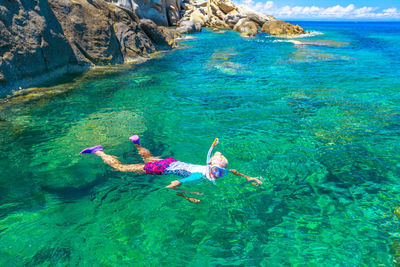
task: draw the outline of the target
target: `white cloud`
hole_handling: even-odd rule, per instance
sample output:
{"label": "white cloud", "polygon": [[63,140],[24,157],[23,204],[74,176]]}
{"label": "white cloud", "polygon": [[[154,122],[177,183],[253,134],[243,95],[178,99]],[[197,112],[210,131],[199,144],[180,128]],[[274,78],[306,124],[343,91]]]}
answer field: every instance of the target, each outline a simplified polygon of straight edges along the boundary
{"label": "white cloud", "polygon": [[271,9],[274,5],[273,1],[267,1],[264,6],[263,8],[266,9]]}
{"label": "white cloud", "polygon": [[351,4],[344,6],[337,5],[325,8],[316,6],[277,6],[273,1],[261,2],[256,2],[253,0],[236,0],[239,4],[243,4],[261,13],[273,15],[278,18],[325,18],[362,19],[400,19],[400,11],[396,8],[390,8],[381,10],[377,7],[368,7],[366,6],[358,8],[353,4]]}
{"label": "white cloud", "polygon": [[397,15],[398,16],[400,15],[400,11],[397,10],[397,8],[390,8],[388,9],[384,9],[382,12],[382,14],[390,16],[392,15],[395,16]]}
{"label": "white cloud", "polygon": [[343,6],[338,5],[331,7],[325,8],[327,9],[322,9],[322,12],[318,13],[321,15],[319,16],[328,17],[338,17],[340,18],[348,15],[357,10],[353,4],[351,4],[346,7],[341,7]]}

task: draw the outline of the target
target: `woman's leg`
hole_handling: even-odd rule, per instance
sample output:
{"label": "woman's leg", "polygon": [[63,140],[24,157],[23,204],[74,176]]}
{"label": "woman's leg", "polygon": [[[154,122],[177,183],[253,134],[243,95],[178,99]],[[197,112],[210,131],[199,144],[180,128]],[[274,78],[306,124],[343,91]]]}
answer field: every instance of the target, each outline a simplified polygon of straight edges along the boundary
{"label": "woman's leg", "polygon": [[112,167],[116,170],[123,172],[128,172],[143,173],[141,174],[146,173],[144,169],[144,164],[123,164],[114,156],[105,154],[102,150],[98,151],[94,152],[96,153],[93,153],[101,157],[103,161]]}
{"label": "woman's leg", "polygon": [[163,160],[159,157],[156,157],[151,154],[149,150],[145,148],[140,145],[135,144],[135,146],[138,150],[139,155],[143,158],[142,159],[145,163],[149,162]]}
{"label": "woman's leg", "polygon": [[142,158],[142,159],[145,163],[149,162],[163,160],[159,157],[154,157],[149,150],[141,146],[140,143],[139,137],[138,135],[134,135],[129,138],[134,144],[137,149],[139,154]]}

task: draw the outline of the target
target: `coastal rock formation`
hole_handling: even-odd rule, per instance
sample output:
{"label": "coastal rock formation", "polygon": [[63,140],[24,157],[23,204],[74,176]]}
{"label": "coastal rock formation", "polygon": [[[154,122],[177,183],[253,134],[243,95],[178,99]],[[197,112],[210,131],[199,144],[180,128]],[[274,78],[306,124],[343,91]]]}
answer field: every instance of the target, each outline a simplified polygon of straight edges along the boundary
{"label": "coastal rock formation", "polygon": [[2,1],[0,8],[0,88],[6,85],[7,81],[14,81],[21,78],[28,78],[36,76],[49,71],[63,67],[71,62],[77,62],[76,58],[71,47],[63,33],[63,29],[51,9],[47,1],[41,1],[37,2],[29,1]]}
{"label": "coastal rock formation", "polygon": [[[31,84],[45,77],[47,78],[53,73],[58,74],[68,72],[72,70],[86,68],[96,65],[105,65],[129,62],[155,51],[159,46],[168,47],[173,47],[177,44],[172,39],[180,35],[175,31],[166,29],[153,24],[150,28],[140,23],[139,18],[132,10],[99,0],[76,0],[72,1],[56,0],[42,0],[34,1],[14,0],[12,1],[2,1],[0,8],[0,28],[1,32],[0,45],[0,88],[14,88]],[[141,26],[147,29],[148,36]]]}
{"label": "coastal rock formation", "polygon": [[196,24],[192,21],[185,20],[185,21],[180,22],[180,26],[177,28],[176,29],[179,33],[184,34],[189,34],[202,31],[201,30],[201,26],[200,24]]}
{"label": "coastal rock formation", "polygon": [[271,35],[276,35],[284,37],[292,37],[297,36],[301,34],[305,34],[306,32],[303,28],[298,25],[294,25],[283,21],[278,20],[276,21],[269,21],[263,24],[261,31],[267,33]]}
{"label": "coastal rock formation", "polygon": [[166,27],[161,26],[157,26],[152,20],[146,19],[144,19],[140,21],[140,26],[149,38],[160,48],[176,47],[177,46],[176,37],[177,39],[180,35],[176,30],[170,29]]}
{"label": "coastal rock formation", "polygon": [[171,4],[168,8],[167,12],[167,16],[169,25],[173,26],[177,26],[177,25],[179,21],[180,16],[178,10],[172,5]]}
{"label": "coastal rock formation", "polygon": [[241,15],[237,12],[232,12],[228,14],[227,14],[224,19],[225,23],[231,27],[232,28],[234,27],[241,18]]}
{"label": "coastal rock formation", "polygon": [[258,28],[260,29],[263,25],[265,23],[271,21],[276,21],[276,20],[273,16],[267,15],[262,14],[255,11],[251,9],[246,6],[241,5],[237,8],[239,15],[240,13],[241,17],[245,17],[252,21],[256,23]]}
{"label": "coastal rock formation", "polygon": [[[257,33],[257,29],[261,29],[262,25],[267,22],[276,20],[275,18],[269,15],[264,15],[254,11],[245,6],[237,6],[229,0],[219,0],[199,1],[193,1],[188,2],[187,0],[182,5],[183,9],[181,21],[192,21],[195,25],[199,25],[202,27],[225,29],[233,29],[241,33],[243,37],[253,36]],[[242,21],[237,25],[241,19],[247,19]]]}
{"label": "coastal rock formation", "polygon": [[[182,7],[181,17],[179,25],[185,25],[185,27],[181,26],[178,30],[182,33],[190,33],[194,32],[192,23],[199,27],[206,27],[214,29],[232,29],[240,33],[244,37],[254,36],[259,29],[272,35],[278,35],[288,37],[292,37],[306,33],[300,26],[281,21],[277,21],[273,16],[259,13],[243,5],[236,5],[229,0],[210,0],[206,1],[200,0],[184,0]],[[190,21],[191,23],[185,24],[188,22],[182,23],[185,21]]]}
{"label": "coastal rock formation", "polygon": [[109,4],[101,0],[93,0],[89,2],[85,0],[76,0],[72,2],[60,0],[51,0],[50,5],[62,28],[64,33],[74,52],[80,64],[84,63],[96,65],[101,65],[128,62],[130,58],[134,58],[140,55],[145,55],[149,52],[155,51],[153,44],[146,34],[139,27],[139,18],[129,10],[121,8],[115,5]]}
{"label": "coastal rock formation", "polygon": [[251,37],[257,34],[257,27],[255,23],[248,18],[242,18],[244,19],[240,19],[234,27],[233,30],[240,33],[242,37]]}
{"label": "coastal rock formation", "polygon": [[[205,14],[204,9],[199,8],[201,9],[196,9],[191,12],[190,13],[189,20],[194,22],[194,24],[197,24],[201,26],[202,27],[204,26],[208,18]],[[185,20],[184,18],[183,20]]]}
{"label": "coastal rock formation", "polygon": [[227,0],[220,0],[216,2],[216,4],[220,10],[226,14],[230,13],[231,11],[235,10],[236,7],[235,6],[231,1]]}
{"label": "coastal rock formation", "polygon": [[[0,0],[0,38],[0,84],[2,88],[26,86],[54,74],[60,74],[99,65],[105,65],[132,62],[159,49],[172,48],[177,46],[176,38],[182,33],[200,32],[203,27],[208,27],[220,32],[216,29],[232,29],[238,32],[244,37],[254,36],[259,29],[272,35],[278,35],[291,37],[306,32],[299,26],[276,20],[271,16],[258,13],[245,6],[237,6],[230,0],[72,0],[37,0],[33,1],[17,0]],[[166,28],[165,26],[178,26],[176,30]]]}
{"label": "coastal rock formation", "polygon": [[164,26],[173,26],[177,25],[180,17],[179,12],[181,9],[181,1],[179,0],[122,0],[105,0],[107,1],[126,8],[133,11],[140,19],[149,19],[154,21],[157,25]]}

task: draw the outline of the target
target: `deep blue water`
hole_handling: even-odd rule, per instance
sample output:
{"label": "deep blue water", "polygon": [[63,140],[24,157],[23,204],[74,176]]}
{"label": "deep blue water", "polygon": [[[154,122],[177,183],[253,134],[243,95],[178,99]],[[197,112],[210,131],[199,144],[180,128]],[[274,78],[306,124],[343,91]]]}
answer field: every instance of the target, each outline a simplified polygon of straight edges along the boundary
{"label": "deep blue water", "polygon": [[[300,21],[300,25],[312,34],[301,38],[287,39],[272,37],[261,33],[255,38],[245,39],[230,31],[220,35],[207,30],[195,35],[198,39],[182,41],[181,47],[140,65],[129,65],[99,68],[81,75],[69,75],[44,83],[28,94],[10,99],[0,105],[0,264],[4,266],[40,265],[49,266],[65,265],[204,266],[215,265],[272,266],[291,265],[388,266],[398,263],[400,253],[399,222],[396,216],[400,200],[400,22],[310,22]],[[142,144],[158,156],[170,157],[197,164],[204,164],[207,150],[216,136],[221,140],[217,148],[228,158],[230,167],[252,176],[264,176],[264,186],[256,187],[230,174],[215,185],[205,182],[186,185],[182,189],[204,191],[200,204],[192,204],[163,189],[175,176],[144,176],[114,171],[94,155],[79,155],[82,148],[101,144],[107,153],[118,156],[123,163],[140,163],[140,158],[127,137],[135,133],[141,136]]]}

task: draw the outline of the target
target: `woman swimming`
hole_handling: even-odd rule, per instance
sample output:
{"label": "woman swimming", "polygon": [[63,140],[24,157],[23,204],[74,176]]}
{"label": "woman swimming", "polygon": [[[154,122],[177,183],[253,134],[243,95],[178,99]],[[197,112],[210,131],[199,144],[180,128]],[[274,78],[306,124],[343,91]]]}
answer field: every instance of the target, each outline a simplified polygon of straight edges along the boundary
{"label": "woman swimming", "polygon": [[[90,153],[95,154],[101,157],[103,161],[115,169],[122,172],[133,172],[142,174],[165,175],[172,174],[182,177],[182,179],[172,181],[165,188],[181,190],[177,188],[182,184],[206,178],[214,182],[218,178],[225,176],[230,172],[238,176],[244,177],[247,181],[251,181],[254,186],[262,185],[262,177],[256,178],[242,174],[233,169],[229,170],[226,169],[228,162],[226,158],[219,152],[215,152],[213,156],[210,159],[210,154],[213,147],[218,143],[218,139],[215,140],[209,151],[207,161],[207,165],[196,165],[179,161],[173,158],[162,159],[158,157],[154,157],[147,149],[141,146],[139,136],[137,135],[133,135],[128,139],[133,142],[144,162],[145,163],[133,164],[123,164],[114,156],[104,153],[103,148],[101,145],[84,149],[79,153]],[[179,192],[178,195],[183,197],[193,203],[199,203],[199,199],[188,197]],[[193,192],[188,193],[201,195],[203,193]]]}

